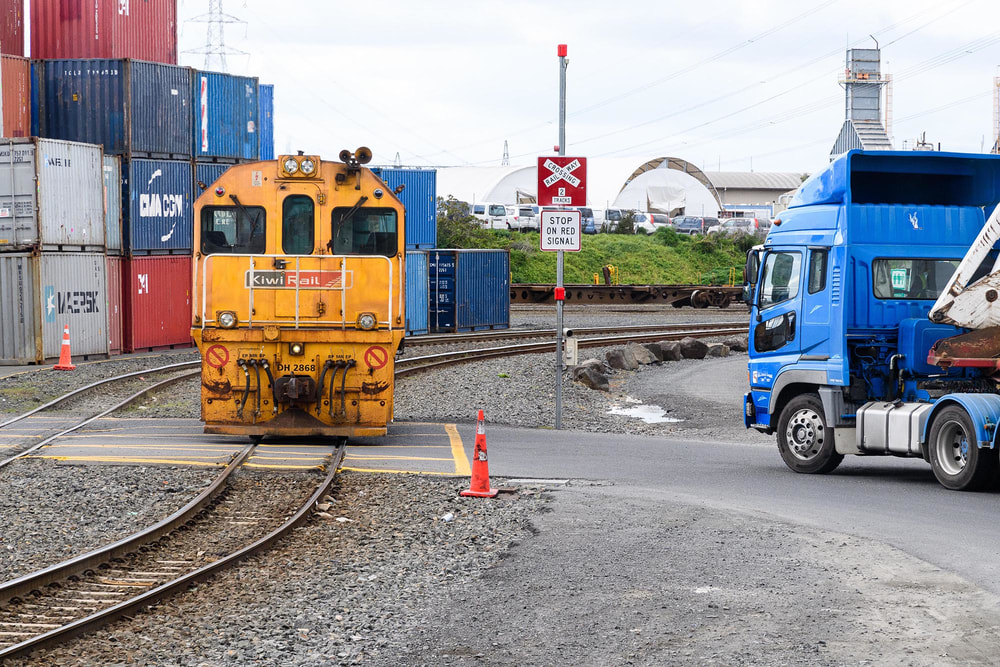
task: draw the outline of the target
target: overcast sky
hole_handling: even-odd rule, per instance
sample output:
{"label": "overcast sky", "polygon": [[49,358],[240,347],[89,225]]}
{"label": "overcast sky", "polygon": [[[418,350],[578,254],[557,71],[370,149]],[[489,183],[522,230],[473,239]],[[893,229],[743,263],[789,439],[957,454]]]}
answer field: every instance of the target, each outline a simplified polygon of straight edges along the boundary
{"label": "overcast sky", "polygon": [[[824,165],[844,119],[843,75],[846,49],[881,46],[883,71],[894,75],[892,136],[896,148],[910,147],[926,132],[926,140],[949,151],[989,152],[994,139],[994,77],[1000,74],[1000,0],[702,0],[596,1],[293,0],[222,0],[224,11],[247,22],[225,25],[225,44],[249,55],[228,55],[228,72],[253,75],[276,86],[276,151],[302,151],[333,157],[343,148],[372,147],[376,162],[423,166],[500,165],[506,139],[512,164],[531,164],[538,154],[550,154],[558,138],[558,43],[568,44],[567,155],[686,159],[707,170],[810,172]],[[207,11],[208,0],[179,0],[180,49],[197,49],[206,43],[205,24],[185,21]],[[181,65],[203,66],[205,56],[181,53]]]}

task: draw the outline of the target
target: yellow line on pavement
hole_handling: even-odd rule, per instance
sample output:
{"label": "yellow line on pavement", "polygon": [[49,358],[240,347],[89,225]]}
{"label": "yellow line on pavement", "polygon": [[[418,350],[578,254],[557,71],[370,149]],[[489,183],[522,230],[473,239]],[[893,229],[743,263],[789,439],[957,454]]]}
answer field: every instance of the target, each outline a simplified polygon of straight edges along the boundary
{"label": "yellow line on pavement", "polygon": [[203,462],[198,461],[169,459],[147,458],[111,457],[83,457],[48,455],[29,455],[27,458],[47,459],[68,462],[80,461],[81,462],[106,462],[129,463],[138,463],[161,464],[199,466],[223,466],[228,464],[228,460],[221,461],[219,460]]}
{"label": "yellow line on pavement", "polygon": [[[235,446],[183,445],[172,445],[163,448],[171,450],[216,452],[221,453],[229,453],[241,449]],[[155,446],[138,444],[120,444],[116,445],[106,444],[75,444],[69,445],[75,449],[93,448],[100,449],[138,449],[142,450],[155,448]],[[49,447],[59,447],[59,445],[53,445]]]}
{"label": "yellow line on pavement", "polygon": [[450,457],[443,458],[425,457],[400,456],[388,455],[381,456],[371,455],[358,455],[346,454],[344,459],[359,460],[390,460],[413,461],[452,461]]}
{"label": "yellow line on pavement", "polygon": [[454,474],[458,476],[471,476],[471,469],[469,461],[465,453],[463,444],[455,424],[446,424],[445,429],[451,442],[452,454],[455,464],[455,470]]}
{"label": "yellow line on pavement", "polygon": [[407,470],[382,469],[374,468],[365,468],[342,466],[339,470],[348,470],[358,472],[376,473],[397,474],[429,475],[455,477],[456,473],[446,472]]}
{"label": "yellow line on pavement", "polygon": [[348,446],[352,449],[359,448],[373,448],[396,449],[421,449],[428,448],[441,449],[450,448],[450,445],[412,445],[400,444],[396,445],[378,444],[353,444],[353,443]]}
{"label": "yellow line on pavement", "polygon": [[263,464],[245,463],[247,467],[272,469],[318,469],[322,470],[325,469],[325,464],[309,465],[291,465],[269,464]]}

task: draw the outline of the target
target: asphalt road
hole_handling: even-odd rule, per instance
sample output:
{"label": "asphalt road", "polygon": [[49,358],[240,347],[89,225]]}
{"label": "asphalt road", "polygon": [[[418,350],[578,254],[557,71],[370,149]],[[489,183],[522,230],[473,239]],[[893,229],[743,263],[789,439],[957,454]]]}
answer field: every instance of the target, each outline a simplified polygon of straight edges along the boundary
{"label": "asphalt road", "polygon": [[[782,464],[775,446],[723,444],[557,431],[545,432],[491,426],[486,429],[491,474],[498,476],[608,480],[634,498],[663,498],[685,503],[754,515],[880,541],[965,578],[984,589],[1000,596],[1000,583],[995,570],[1000,547],[1000,493],[964,493],[949,491],[938,485],[928,465],[918,460],[848,457],[834,473],[822,476],[793,474]],[[475,440],[472,426],[459,428],[466,444]]]}

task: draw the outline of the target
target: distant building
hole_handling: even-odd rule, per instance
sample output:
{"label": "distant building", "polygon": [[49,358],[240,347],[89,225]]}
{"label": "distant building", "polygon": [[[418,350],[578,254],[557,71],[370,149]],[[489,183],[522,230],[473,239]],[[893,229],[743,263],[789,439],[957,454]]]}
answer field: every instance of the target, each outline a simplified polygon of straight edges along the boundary
{"label": "distant building", "polygon": [[721,198],[724,210],[733,215],[744,215],[754,217],[771,217],[776,213],[775,207],[782,195],[797,189],[804,179],[805,174],[778,172],[706,172],[706,176],[711,182]]}
{"label": "distant building", "polygon": [[[840,155],[852,149],[873,150],[892,150],[892,143],[883,121],[882,96],[882,89],[889,81],[882,78],[880,70],[880,49],[848,49],[844,78],[839,81],[845,88],[845,120],[830,154],[831,161]],[[885,119],[887,125],[890,117],[887,113]]]}

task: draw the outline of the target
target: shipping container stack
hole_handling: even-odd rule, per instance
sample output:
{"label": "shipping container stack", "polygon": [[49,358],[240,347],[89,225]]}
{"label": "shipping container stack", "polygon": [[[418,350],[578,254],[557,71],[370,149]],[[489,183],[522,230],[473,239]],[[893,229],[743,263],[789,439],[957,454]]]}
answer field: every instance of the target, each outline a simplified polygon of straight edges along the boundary
{"label": "shipping container stack", "polygon": [[[256,78],[229,75],[177,66],[177,1],[123,3],[118,0],[96,0],[88,10],[83,3],[60,0],[31,0],[31,61],[20,57],[24,48],[7,49],[9,43],[23,44],[23,0],[0,0],[7,21],[0,20],[0,48],[5,54],[0,60],[3,137],[33,136],[98,145],[97,178],[102,201],[101,242],[78,246],[102,253],[107,291],[101,310],[109,316],[102,335],[106,341],[105,354],[190,346],[190,277],[193,236],[193,203],[204,187],[209,187],[230,164],[273,158],[273,86],[260,85]],[[39,250],[67,246],[52,242],[56,222],[38,220]],[[58,239],[79,234],[83,222],[63,218]],[[0,251],[26,247],[0,241]],[[74,356],[88,353],[78,350],[74,333]],[[1,350],[0,361],[8,358],[7,349]],[[0,231],[4,221],[0,205]]]}

